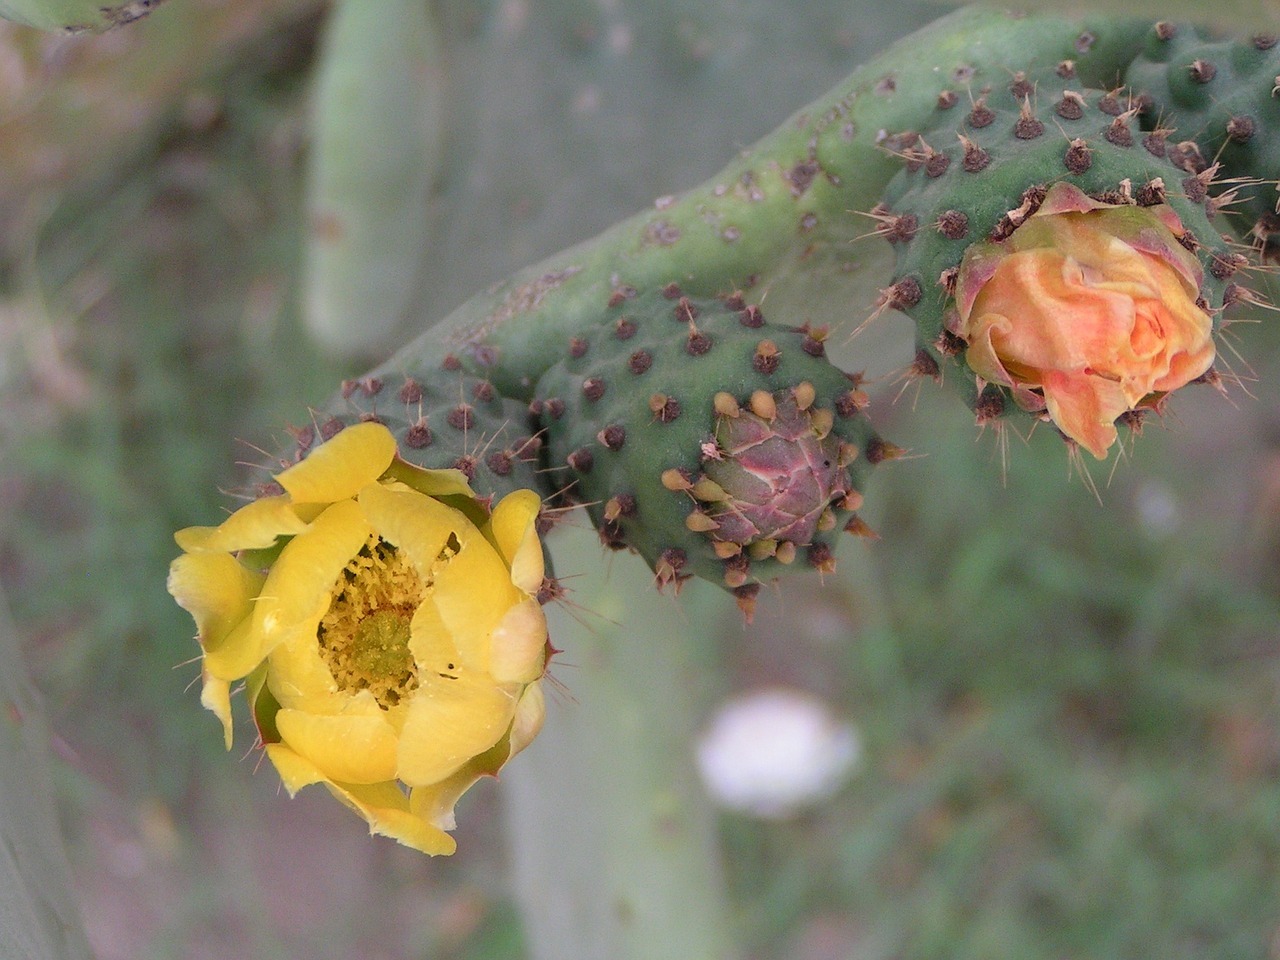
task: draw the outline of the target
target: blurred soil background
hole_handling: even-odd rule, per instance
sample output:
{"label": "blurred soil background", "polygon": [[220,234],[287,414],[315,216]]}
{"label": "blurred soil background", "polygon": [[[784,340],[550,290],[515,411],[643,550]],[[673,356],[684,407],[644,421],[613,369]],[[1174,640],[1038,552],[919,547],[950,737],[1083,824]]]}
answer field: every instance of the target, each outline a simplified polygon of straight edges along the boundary
{"label": "blurred soil background", "polygon": [[[458,856],[434,862],[377,838],[318,790],[286,802],[241,725],[230,756],[199,700],[192,623],[163,590],[177,527],[215,522],[261,474],[232,465],[261,462],[363,360],[324,357],[306,336],[299,309],[309,82],[326,6],[313,0],[172,0],[140,24],[98,37],[55,37],[0,23],[0,582],[55,734],[55,797],[87,933],[99,960],[521,958],[523,937],[507,884],[495,784],[482,784],[461,804]],[[971,415],[943,388],[899,389],[911,342],[901,318],[887,317],[841,352],[873,377],[877,426],[917,455],[876,471],[865,516],[883,539],[843,546],[844,576],[788,583],[745,630],[728,598],[722,620],[690,631],[724,665],[711,684],[723,695],[778,682],[817,692],[857,727],[866,747],[860,770],[836,798],[795,821],[767,824],[727,815],[722,824],[731,885],[753,960],[1280,958],[1280,323],[1266,314],[1228,332],[1228,396],[1192,386],[1113,465],[1091,466],[1096,498],[1050,432],[975,435]],[[940,11],[918,3],[738,0],[441,0],[432,6],[445,40],[446,111],[416,325],[438,320],[474,291],[667,195],[696,184],[868,57]],[[848,308],[850,330],[868,314],[875,289]],[[553,708],[574,710],[569,668]]]}

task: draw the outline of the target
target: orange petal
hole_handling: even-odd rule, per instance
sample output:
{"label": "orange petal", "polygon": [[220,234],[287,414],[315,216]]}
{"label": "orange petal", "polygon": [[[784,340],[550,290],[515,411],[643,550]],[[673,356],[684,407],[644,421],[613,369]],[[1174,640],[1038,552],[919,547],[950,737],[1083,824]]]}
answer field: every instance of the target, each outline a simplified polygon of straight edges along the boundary
{"label": "orange petal", "polygon": [[1048,414],[1063,433],[1086,449],[1098,460],[1106,459],[1110,446],[1118,437],[1114,423],[1115,419],[1130,408],[1126,402],[1120,385],[1097,377],[1081,375],[1073,376],[1054,371],[1045,374],[1044,391]]}

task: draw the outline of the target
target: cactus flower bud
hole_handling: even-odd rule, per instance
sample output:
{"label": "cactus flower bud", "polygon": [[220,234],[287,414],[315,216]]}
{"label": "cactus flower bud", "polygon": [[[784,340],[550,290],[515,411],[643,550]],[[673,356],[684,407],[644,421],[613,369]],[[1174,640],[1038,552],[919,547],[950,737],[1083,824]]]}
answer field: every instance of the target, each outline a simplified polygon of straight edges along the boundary
{"label": "cactus flower bud", "polygon": [[[839,452],[839,438],[815,426],[814,411],[801,409],[789,390],[776,398],[767,394],[773,415],[770,419],[745,409],[737,416],[718,418],[714,456],[706,456],[701,469],[717,486],[718,496],[712,498],[706,512],[718,526],[713,539],[745,546],[764,540],[787,541],[803,544],[812,543],[820,518],[834,500],[840,500],[851,488],[848,474]],[[812,395],[812,385],[802,385]]]}
{"label": "cactus flower bud", "polygon": [[276,477],[285,493],[253,501],[217,527],[188,527],[175,537],[184,552],[171,566],[169,591],[194,616],[203,653],[203,703],[221,719],[228,748],[231,742],[230,683],[245,680],[263,746],[289,793],[318,782],[367,820],[371,830],[430,854],[453,853],[453,804],[481,776],[494,773],[538,733],[544,707],[539,685],[547,647],[546,622],[536,597],[543,578],[543,551],[533,526],[541,498],[529,489],[509,494],[489,513],[458,471],[417,469],[396,458],[396,442],[384,425],[365,423],[346,428]]}
{"label": "cactus flower bud", "polygon": [[1166,204],[1144,207],[1108,204],[1091,199],[1073,185],[1060,182],[1050,188],[1041,206],[1004,241],[974,244],[966,251],[955,286],[958,316],[950,331],[968,342],[966,361],[980,378],[1010,388],[1017,403],[1033,412],[1042,411],[1064,434],[1102,460],[1118,435],[1113,421],[1126,411],[1153,406],[1161,397],[1204,374],[1213,362],[1212,317],[1196,302],[1203,277],[1201,263],[1178,242],[1184,231],[1176,214]]}

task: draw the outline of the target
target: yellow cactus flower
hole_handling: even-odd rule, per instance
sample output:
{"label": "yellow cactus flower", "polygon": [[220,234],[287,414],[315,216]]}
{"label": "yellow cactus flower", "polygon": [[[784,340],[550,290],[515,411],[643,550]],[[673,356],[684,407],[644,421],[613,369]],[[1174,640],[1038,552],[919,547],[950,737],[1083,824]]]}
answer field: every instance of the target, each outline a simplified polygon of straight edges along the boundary
{"label": "yellow cactus flower", "polygon": [[487,511],[459,471],[419,469],[397,458],[395,439],[382,424],[364,423],[343,430],[276,477],[284,494],[262,498],[237,511],[218,527],[189,527],[175,536],[184,553],[172,563],[168,591],[194,617],[203,654],[203,704],[221,719],[228,749],[232,740],[230,686],[244,679],[264,748],[289,793],[318,782],[367,820],[371,830],[433,855],[453,853],[453,807],[460,796],[481,776],[494,774],[538,733],[544,712],[540,686],[547,646],[546,624],[537,596],[544,574],[542,546],[533,525],[541,502],[534,490],[517,490]]}
{"label": "yellow cactus flower", "polygon": [[1064,434],[1103,460],[1118,435],[1113,421],[1125,412],[1147,406],[1205,373],[1213,363],[1212,317],[1196,302],[1203,274],[1199,261],[1177,242],[1185,230],[1168,205],[1140,207],[1095,202],[1073,185],[1061,182],[1051,186],[1040,208],[1004,241],[975,244],[966,251],[955,286],[959,321],[951,329],[968,343],[966,362],[981,379],[1011,388],[1015,401],[1032,412],[1043,411]]}

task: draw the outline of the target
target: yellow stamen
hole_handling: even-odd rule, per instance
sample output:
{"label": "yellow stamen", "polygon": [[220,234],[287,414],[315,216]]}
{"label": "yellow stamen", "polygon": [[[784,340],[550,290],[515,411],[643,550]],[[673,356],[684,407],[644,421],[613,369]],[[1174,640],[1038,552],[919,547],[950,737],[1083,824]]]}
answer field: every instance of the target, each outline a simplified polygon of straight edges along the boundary
{"label": "yellow stamen", "polygon": [[385,711],[398,705],[418,687],[417,664],[409,648],[410,625],[415,611],[427,594],[431,583],[422,579],[410,563],[395,547],[374,535],[349,563],[332,589],[333,598],[316,632],[320,655],[342,691],[368,690]]}

